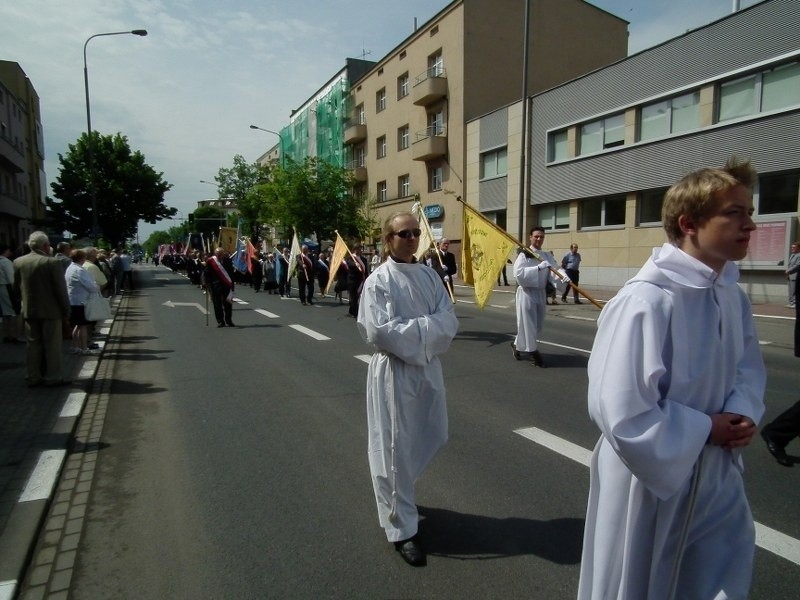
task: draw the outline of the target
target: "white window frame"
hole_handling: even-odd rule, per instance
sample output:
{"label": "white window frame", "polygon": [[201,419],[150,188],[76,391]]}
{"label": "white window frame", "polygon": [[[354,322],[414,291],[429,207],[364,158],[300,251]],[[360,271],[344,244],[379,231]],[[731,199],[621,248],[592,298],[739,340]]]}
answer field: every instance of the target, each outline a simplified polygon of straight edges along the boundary
{"label": "white window frame", "polygon": [[386,158],[387,154],[387,145],[386,136],[384,135],[377,138],[376,143],[376,155],[378,159]]}
{"label": "white window frame", "polygon": [[387,196],[387,186],[385,180],[377,183],[377,200],[380,204],[380,202],[386,202],[388,197]]}
{"label": "white window frame", "polygon": [[376,92],[376,112],[379,113],[386,109],[386,91],[385,86]]}
{"label": "white window frame", "polygon": [[401,198],[410,197],[410,178],[409,174],[405,174],[398,177],[398,197]]}
{"label": "white window frame", "polygon": [[410,77],[408,71],[398,78],[398,99],[401,99],[409,95],[410,85]]}
{"label": "white window frame", "polygon": [[[480,154],[480,176],[479,180],[486,180],[506,176],[508,168],[507,165],[507,147],[501,147]],[[490,164],[493,168],[486,169]]]}
{"label": "white window frame", "polygon": [[398,129],[398,150],[404,150],[409,148],[410,144],[410,126],[407,124]]}
{"label": "white window frame", "polygon": [[538,222],[547,232],[570,230],[570,219],[569,212],[570,206],[569,202],[562,202],[543,205],[538,206]]}
{"label": "white window frame", "polygon": [[440,165],[436,166],[429,167],[429,192],[441,191],[443,188],[443,167]]}

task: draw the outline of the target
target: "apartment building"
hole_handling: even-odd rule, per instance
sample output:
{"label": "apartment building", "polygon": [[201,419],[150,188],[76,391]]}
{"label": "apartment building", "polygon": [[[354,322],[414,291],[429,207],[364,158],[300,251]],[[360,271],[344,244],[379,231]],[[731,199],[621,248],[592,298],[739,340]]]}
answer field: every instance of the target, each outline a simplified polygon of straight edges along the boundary
{"label": "apartment building", "polygon": [[46,188],[44,165],[44,146],[38,94],[19,64],[11,61],[0,61],[0,242],[7,243],[16,248],[20,246],[34,229],[31,220],[44,217]]}
{"label": "apartment building", "polygon": [[[361,79],[351,81],[349,120],[344,129],[347,159],[357,182],[357,192],[364,197],[378,226],[393,212],[410,208],[415,198],[420,198],[437,237],[447,237],[455,242],[450,248],[457,253],[462,225],[462,210],[458,200],[466,197],[467,142],[465,122],[522,97],[525,27],[525,3],[517,0],[458,0],[451,2],[376,63]],[[528,23],[528,93],[535,93],[624,57],[627,52],[627,22],[581,0],[531,0]],[[520,137],[508,136],[495,145],[492,165],[486,156],[486,168],[502,173],[510,180],[519,180],[520,166],[512,160],[523,142]],[[504,209],[509,199],[503,196]]]}
{"label": "apartment building", "polygon": [[[790,242],[797,238],[800,191],[800,29],[800,5],[794,0],[767,0],[530,98],[530,188],[527,194],[530,223],[541,223],[548,231],[546,247],[560,257],[575,242],[582,255],[581,282],[591,287],[619,288],[647,260],[653,247],[665,242],[660,213],[665,191],[685,173],[706,166],[721,166],[733,155],[749,158],[761,175],[755,190],[756,230],[751,238],[750,254],[741,264],[743,286],[754,301],[785,299],[786,287],[783,268]],[[498,109],[468,123],[468,200],[492,219],[503,209],[496,188],[503,188],[510,199],[519,195],[519,186],[509,177],[487,177],[481,165],[505,137],[509,144],[516,134],[521,102]]]}

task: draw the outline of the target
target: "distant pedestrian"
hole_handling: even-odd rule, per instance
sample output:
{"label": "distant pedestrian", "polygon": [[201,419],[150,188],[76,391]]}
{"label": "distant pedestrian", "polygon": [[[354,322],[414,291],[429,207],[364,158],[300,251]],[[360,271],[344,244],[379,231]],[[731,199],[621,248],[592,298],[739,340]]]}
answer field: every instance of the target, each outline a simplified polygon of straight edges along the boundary
{"label": "distant pedestrian", "polygon": [[[574,243],[570,247],[570,251],[566,253],[562,259],[561,265],[574,285],[579,285],[579,271],[581,260],[581,256],[578,250],[578,245]],[[577,290],[572,287],[574,304],[581,304]],[[568,293],[571,286],[566,285],[562,294],[562,302],[566,302]]]}
{"label": "distant pedestrian", "polygon": [[87,252],[79,248],[71,251],[70,257],[72,262],[65,273],[65,278],[70,306],[70,321],[73,327],[72,334],[72,345],[69,351],[73,354],[80,354],[84,355],[99,354],[99,350],[89,348],[88,339],[88,334],[91,323],[86,317],[84,307],[92,293],[100,293],[100,287],[90,272],[85,267],[87,263]]}
{"label": "distant pedestrian", "polygon": [[307,245],[302,245],[300,254],[297,258],[297,271],[298,289],[301,302],[302,305],[312,305],[313,301],[315,277],[315,262],[309,254],[309,249]]}
{"label": "distant pedestrian", "polygon": [[277,293],[277,284],[276,267],[273,254],[268,252],[263,262],[263,270],[264,288],[267,293],[271,295]]}
{"label": "distant pedestrian", "polygon": [[123,248],[119,256],[120,263],[122,272],[120,286],[123,291],[125,290],[130,291],[134,289],[133,276],[133,260],[127,249]]}
{"label": "distant pedestrian", "polygon": [[530,230],[530,247],[521,251],[514,264],[514,275],[518,285],[516,293],[516,308],[517,334],[515,340],[511,345],[514,358],[520,361],[522,353],[528,354],[533,365],[544,368],[546,364],[538,349],[537,338],[543,329],[546,309],[547,283],[551,284],[554,290],[557,279],[550,269],[558,268],[553,255],[541,249],[545,238],[545,232],[542,227],[536,226]]}
{"label": "distant pedestrian", "polygon": [[0,243],[0,316],[2,316],[3,338],[3,343],[24,343],[21,337],[19,313],[21,309],[19,296],[14,291],[14,270],[12,260],[12,250],[8,244]]}
{"label": "distant pedestrian", "polygon": [[50,255],[51,250],[48,236],[43,231],[35,231],[29,236],[28,245],[31,252],[14,260],[14,291],[21,296],[27,343],[27,384],[31,387],[43,384],[49,386],[69,384],[62,376],[62,321],[69,318],[70,312],[64,269],[60,260]]}
{"label": "distant pedestrian", "polygon": [[800,242],[793,242],[790,247],[790,254],[785,272],[788,280],[788,302],[787,307],[794,308],[796,303],[796,295],[798,272],[800,272]]}
{"label": "distant pedestrian", "polygon": [[330,277],[330,264],[326,252],[320,252],[315,264],[317,280],[319,285],[320,295],[324,297],[326,296],[326,291]]}
{"label": "distant pedestrian", "polygon": [[353,245],[352,255],[348,256],[345,262],[347,266],[347,287],[349,299],[349,309],[348,314],[354,318],[358,316],[359,304],[359,300],[363,285],[367,275],[367,264],[361,254],[362,248],[360,244]]}
{"label": "distant pedestrian", "polygon": [[226,252],[222,247],[217,247],[214,255],[208,257],[204,271],[204,279],[207,291],[211,296],[218,327],[234,327],[232,320],[232,301],[234,286],[232,274],[233,270]]}

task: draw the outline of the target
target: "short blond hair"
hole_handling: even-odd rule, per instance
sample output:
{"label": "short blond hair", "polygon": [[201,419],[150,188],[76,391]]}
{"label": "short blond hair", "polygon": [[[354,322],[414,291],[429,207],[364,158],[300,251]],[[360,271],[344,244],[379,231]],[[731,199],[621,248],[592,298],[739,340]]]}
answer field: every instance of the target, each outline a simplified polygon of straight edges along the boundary
{"label": "short blond hair", "polygon": [[751,190],[757,179],[757,173],[749,161],[731,157],[723,168],[705,168],[687,174],[667,191],[662,208],[662,223],[670,241],[678,243],[684,236],[679,223],[679,217],[684,214],[699,223],[703,223],[713,208],[713,201],[716,194],[740,185]]}

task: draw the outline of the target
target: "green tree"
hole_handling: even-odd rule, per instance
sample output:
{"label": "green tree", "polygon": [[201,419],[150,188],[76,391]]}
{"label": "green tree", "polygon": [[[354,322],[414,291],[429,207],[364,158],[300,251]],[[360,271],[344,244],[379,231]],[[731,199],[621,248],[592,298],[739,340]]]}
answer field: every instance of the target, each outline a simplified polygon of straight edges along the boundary
{"label": "green tree", "polygon": [[228,198],[232,199],[247,228],[254,245],[260,240],[262,223],[271,222],[271,214],[264,195],[259,185],[268,180],[271,169],[256,162],[249,165],[241,155],[235,155],[232,168],[221,168],[215,178],[218,188],[220,198]]}
{"label": "green tree", "polygon": [[206,239],[212,239],[218,237],[220,226],[226,226],[226,218],[225,211],[218,206],[206,205],[195,209],[193,214],[194,222],[191,226],[192,232],[202,233]]}
{"label": "green tree", "polygon": [[316,236],[317,241],[332,238],[334,231],[338,231],[343,237],[362,238],[370,232],[373,220],[366,214],[361,200],[352,194],[353,180],[349,169],[335,166],[311,156],[300,163],[289,161],[284,167],[273,169],[270,179],[262,188],[271,212],[272,222],[291,235],[290,227],[295,227],[298,233]]}
{"label": "green tree", "polygon": [[77,237],[93,237],[92,194],[92,182],[94,182],[98,225],[103,238],[114,247],[135,236],[139,219],[152,223],[175,215],[177,210],[164,205],[164,194],[173,186],[162,179],[163,173],[156,172],[146,161],[142,152],[131,150],[126,137],[120,134],[104,136],[92,131],[92,174],[87,163],[87,134],[82,134],[75,144],[70,144],[66,155],[59,154],[60,172],[51,186],[54,196],[46,200],[46,220],[52,228],[69,231]]}

